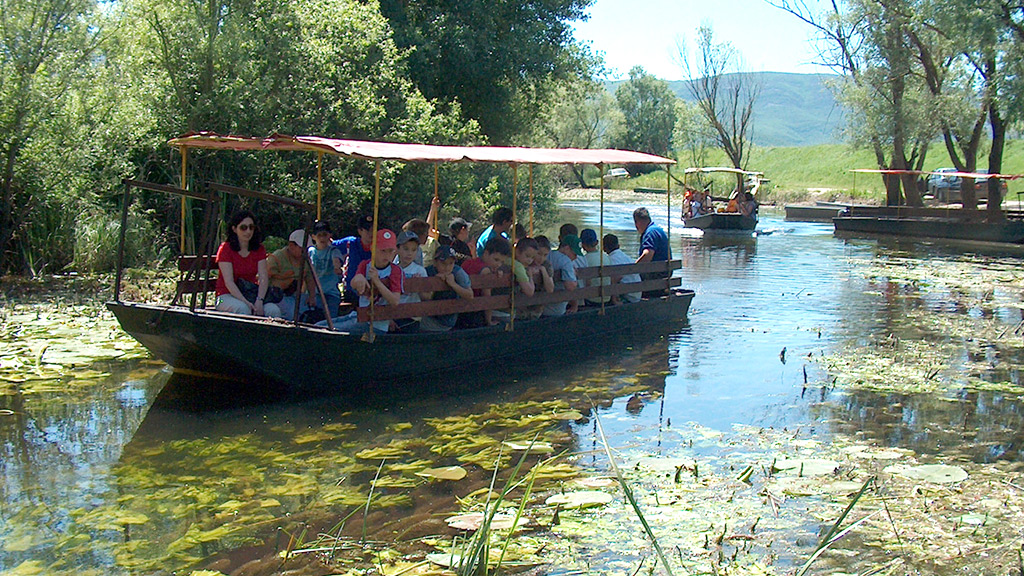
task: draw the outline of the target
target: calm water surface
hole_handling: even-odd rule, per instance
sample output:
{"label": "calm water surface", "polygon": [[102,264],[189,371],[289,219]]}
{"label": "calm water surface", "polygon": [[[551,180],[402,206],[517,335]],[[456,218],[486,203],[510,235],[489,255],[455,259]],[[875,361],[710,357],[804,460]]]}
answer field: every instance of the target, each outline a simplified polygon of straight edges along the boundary
{"label": "calm water surface", "polygon": [[[372,477],[376,462],[359,466],[356,453],[428,432],[427,419],[485,414],[493,406],[510,411],[579,395],[572,388],[583,385],[606,390],[597,400],[611,444],[653,454],[671,454],[683,440],[669,431],[686,426],[728,433],[736,425],[794,429],[826,441],[833,434],[860,434],[864,441],[937,454],[956,449],[975,461],[1021,460],[1021,405],[1014,395],[996,393],[899,394],[829,390],[823,368],[809,358],[878,340],[882,336],[921,338],[903,319],[921,313],[940,317],[990,317],[1012,330],[1022,319],[1020,310],[995,297],[991,307],[957,307],[955,294],[920,292],[913,283],[891,282],[863,271],[879,262],[899,262],[901,266],[941,263],[979,271],[1019,265],[1019,255],[930,243],[834,238],[831,225],[788,222],[766,213],[755,237],[702,237],[689,234],[673,219],[672,250],[683,262],[683,286],[696,290],[687,326],[663,340],[596,350],[592,360],[567,366],[548,361],[532,369],[464,376],[481,380],[479,390],[457,398],[431,398],[353,408],[328,400],[196,412],[165,406],[157,396],[172,377],[166,368],[139,361],[108,364],[112,376],[100,384],[22,396],[0,396],[0,456],[0,572],[17,568],[72,573],[150,573],[158,571],[147,560],[173,551],[179,563],[260,541],[251,535],[212,532],[234,512],[224,499],[259,501],[246,524],[266,528],[282,517],[303,512],[317,495],[316,486]],[[592,420],[564,426],[572,446],[584,456],[577,462],[603,472]],[[635,253],[637,242],[631,219],[632,206],[610,205],[605,213],[604,231],[617,233],[626,253]],[[563,205],[564,220],[595,229],[600,225],[594,202],[576,202]],[[1017,383],[1019,358],[1006,362],[994,358],[982,377]],[[346,505],[365,498],[365,493],[335,496]],[[189,532],[189,525],[202,523],[209,538]],[[650,207],[656,221],[665,222],[665,208]],[[413,508],[432,512],[430,503],[417,503]],[[125,541],[138,544],[126,555]],[[586,333],[577,345],[590,346]],[[451,495],[438,495],[450,507]]]}

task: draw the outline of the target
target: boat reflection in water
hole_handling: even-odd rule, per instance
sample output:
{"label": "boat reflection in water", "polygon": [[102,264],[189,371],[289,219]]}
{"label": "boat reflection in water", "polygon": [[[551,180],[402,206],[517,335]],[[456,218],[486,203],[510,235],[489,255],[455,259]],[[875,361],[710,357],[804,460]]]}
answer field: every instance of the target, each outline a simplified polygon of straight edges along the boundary
{"label": "boat reflection in water", "polygon": [[[185,545],[190,555],[206,559],[202,565],[231,574],[246,563],[267,567],[280,565],[278,553],[288,542],[278,542],[279,526],[289,533],[304,526],[355,540],[365,538],[415,548],[417,537],[447,532],[442,519],[461,508],[456,498],[487,488],[503,442],[534,439],[574,452],[584,450],[578,430],[590,431],[593,406],[606,411],[617,402],[626,402],[626,412],[636,418],[663,397],[667,376],[676,369],[675,342],[662,337],[601,350],[587,360],[547,359],[532,366],[510,370],[496,367],[465,376],[468,389],[456,397],[435,394],[393,402],[387,406],[353,406],[330,399],[216,411],[187,411],[177,402],[156,402],[124,451],[113,471],[120,497],[116,504],[152,518],[151,522],[133,527],[134,559],[143,564],[158,560],[172,567],[181,560],[165,556],[167,550]],[[470,474],[452,489],[448,484],[409,480],[412,469],[460,465]],[[339,519],[366,505],[367,493],[377,493],[364,525],[361,514],[338,529]],[[218,533],[219,540],[182,544],[188,534]],[[550,481],[539,480],[536,489],[555,487]],[[235,502],[229,514],[221,512],[225,502]],[[157,510],[176,509],[174,514],[158,515]]]}

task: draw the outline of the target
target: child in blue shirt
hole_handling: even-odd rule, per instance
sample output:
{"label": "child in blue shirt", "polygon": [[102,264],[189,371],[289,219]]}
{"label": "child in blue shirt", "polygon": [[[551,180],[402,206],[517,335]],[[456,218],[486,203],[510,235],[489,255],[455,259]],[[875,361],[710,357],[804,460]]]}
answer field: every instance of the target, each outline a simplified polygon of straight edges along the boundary
{"label": "child in blue shirt", "polygon": [[[339,306],[341,302],[341,293],[339,287],[339,283],[342,272],[341,252],[332,245],[331,234],[329,225],[326,221],[318,220],[313,226],[313,236],[315,244],[309,248],[309,255],[313,271],[318,279],[327,304],[327,315],[333,317],[337,315]],[[314,307],[321,307],[323,303],[318,300]]]}

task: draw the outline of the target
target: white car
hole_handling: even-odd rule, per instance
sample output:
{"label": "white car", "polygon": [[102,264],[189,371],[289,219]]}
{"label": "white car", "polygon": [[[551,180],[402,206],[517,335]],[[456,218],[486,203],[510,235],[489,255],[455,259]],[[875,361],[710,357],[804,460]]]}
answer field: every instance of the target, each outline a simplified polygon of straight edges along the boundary
{"label": "white car", "polygon": [[604,178],[606,182],[618,178],[629,178],[630,176],[629,172],[624,168],[613,168],[606,173],[605,172]]}

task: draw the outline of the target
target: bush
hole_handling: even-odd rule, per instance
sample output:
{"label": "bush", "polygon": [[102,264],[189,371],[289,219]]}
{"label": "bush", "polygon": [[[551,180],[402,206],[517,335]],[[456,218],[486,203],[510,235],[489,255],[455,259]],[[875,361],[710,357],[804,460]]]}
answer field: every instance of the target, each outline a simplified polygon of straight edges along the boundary
{"label": "bush", "polygon": [[[115,270],[117,263],[118,246],[120,231],[120,218],[100,211],[93,211],[82,214],[76,222],[73,268],[80,272],[107,272]],[[124,255],[126,267],[139,266],[152,263],[161,259],[166,259],[165,249],[158,253],[157,246],[163,245],[152,223],[141,214],[129,213]]]}

